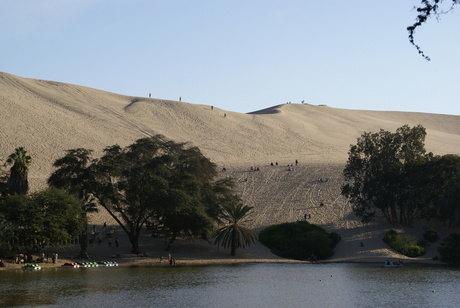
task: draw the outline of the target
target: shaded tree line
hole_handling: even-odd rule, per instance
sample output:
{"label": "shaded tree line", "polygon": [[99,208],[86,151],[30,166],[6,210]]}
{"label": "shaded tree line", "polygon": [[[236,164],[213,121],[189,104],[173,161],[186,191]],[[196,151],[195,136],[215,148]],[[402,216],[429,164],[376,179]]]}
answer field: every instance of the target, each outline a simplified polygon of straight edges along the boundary
{"label": "shaded tree line", "polygon": [[57,246],[75,238],[85,225],[86,219],[82,209],[80,200],[68,194],[62,190],[51,188],[29,194],[28,170],[32,160],[23,147],[19,147],[7,159],[3,167],[11,166],[9,173],[2,169],[0,177],[0,249],[12,252],[20,251],[27,255],[27,259],[31,261],[32,253],[42,250],[45,246]]}
{"label": "shaded tree line", "polygon": [[[91,158],[92,151],[80,148],[67,151],[66,155],[55,162],[56,171],[50,177],[48,183],[74,194],[86,202],[99,204],[107,211],[128,236],[132,253],[139,253],[139,238],[142,228],[149,222],[161,227],[171,245],[179,235],[186,237],[211,238],[216,224],[228,222],[230,226],[235,223],[228,214],[229,208],[239,207],[241,200],[233,193],[234,183],[232,179],[215,180],[217,173],[215,164],[203,155],[200,150],[185,143],[177,143],[158,135],[151,137],[140,139],[125,148],[115,145],[105,148],[102,157],[95,159]],[[232,247],[231,254],[235,253],[233,248],[247,246],[245,234],[231,238],[236,242],[228,247]],[[227,239],[215,243],[224,246],[228,245]],[[246,229],[237,229],[235,234],[240,235]],[[221,236],[218,231],[214,236]]]}
{"label": "shaded tree line", "polygon": [[420,125],[411,128],[405,125],[397,129],[395,133],[382,130],[376,133],[366,132],[357,140],[357,144],[350,147],[348,160],[343,172],[345,181],[342,187],[342,195],[348,198],[353,208],[354,213],[364,222],[370,222],[379,210],[390,223],[410,224],[415,217],[440,218],[451,226],[460,224],[460,156],[451,154],[439,156],[426,152],[424,145],[426,134],[425,128]]}
{"label": "shaded tree line", "polygon": [[156,136],[140,139],[125,148],[115,145],[105,148],[101,158],[92,158],[92,150],[81,148],[68,150],[64,156],[56,160],[54,165],[56,169],[48,179],[49,188],[43,191],[29,194],[27,176],[31,158],[23,148],[19,148],[8,158],[7,163],[12,165],[9,178],[5,172],[1,175],[0,188],[1,195],[0,206],[0,244],[10,250],[25,250],[29,255],[40,250],[46,245],[57,245],[63,241],[79,235],[82,256],[85,256],[88,244],[88,220],[87,213],[95,210],[98,204],[105,209],[128,236],[132,253],[139,253],[139,237],[142,229],[148,222],[161,226],[171,245],[178,236],[208,239],[215,237],[215,244],[230,249],[233,256],[237,248],[246,248],[258,238],[252,231],[243,226],[252,208],[242,204],[240,198],[233,193],[234,183],[232,179],[215,180],[217,173],[215,164],[203,155],[200,150],[185,143],[176,143],[156,134]]}

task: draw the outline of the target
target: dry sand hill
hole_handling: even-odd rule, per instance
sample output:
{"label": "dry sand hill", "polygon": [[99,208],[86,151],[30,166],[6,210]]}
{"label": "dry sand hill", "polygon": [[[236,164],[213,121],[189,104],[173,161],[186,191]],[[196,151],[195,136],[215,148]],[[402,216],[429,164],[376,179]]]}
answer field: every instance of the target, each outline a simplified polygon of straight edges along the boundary
{"label": "dry sand hill", "polygon": [[[460,116],[399,112],[387,112],[339,109],[323,106],[291,104],[277,106],[248,114],[235,113],[210,106],[165,100],[124,96],[81,86],[49,81],[24,78],[0,72],[0,159],[4,160],[16,147],[23,146],[33,158],[29,177],[32,189],[42,188],[53,169],[51,164],[64,154],[65,150],[80,147],[93,149],[98,156],[106,146],[117,144],[125,146],[139,138],[159,134],[178,142],[188,142],[200,148],[202,152],[220,167],[225,165],[228,171],[219,173],[223,177],[234,177],[238,183],[237,190],[246,203],[254,207],[252,227],[257,230],[270,224],[301,219],[310,213],[312,222],[340,233],[343,237],[334,260],[343,261],[376,259],[388,256],[401,257],[387,249],[380,239],[386,227],[380,223],[364,227],[354,218],[349,205],[340,195],[341,172],[346,161],[348,149],[364,131],[393,130],[405,124],[412,126],[422,124],[427,130],[426,149],[436,154],[460,154]],[[287,166],[297,159],[300,165],[288,172]],[[108,217],[93,217],[94,223],[99,224]],[[251,171],[250,166],[261,168],[260,172]],[[369,244],[362,248],[357,244],[361,241]],[[318,178],[329,179],[324,183],[317,182]],[[278,166],[270,166],[271,162],[278,162]],[[322,207],[318,207],[321,200],[326,204]]]}

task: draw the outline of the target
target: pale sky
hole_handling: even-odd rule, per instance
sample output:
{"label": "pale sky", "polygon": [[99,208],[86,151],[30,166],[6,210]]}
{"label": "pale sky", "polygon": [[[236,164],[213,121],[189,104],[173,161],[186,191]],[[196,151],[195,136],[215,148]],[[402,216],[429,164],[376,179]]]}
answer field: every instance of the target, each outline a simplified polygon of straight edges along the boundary
{"label": "pale sky", "polygon": [[420,0],[393,0],[383,1],[359,0],[157,0],[0,0],[0,71],[24,77],[50,80],[80,85],[131,96],[147,97],[150,91],[154,98],[183,101],[195,104],[211,105],[230,111],[245,113],[288,102],[305,103],[348,109],[407,111],[460,115],[460,7],[443,17],[439,22],[433,18],[416,32],[416,40],[432,61],[425,61],[408,41],[406,28],[415,20],[416,12],[413,8]]}

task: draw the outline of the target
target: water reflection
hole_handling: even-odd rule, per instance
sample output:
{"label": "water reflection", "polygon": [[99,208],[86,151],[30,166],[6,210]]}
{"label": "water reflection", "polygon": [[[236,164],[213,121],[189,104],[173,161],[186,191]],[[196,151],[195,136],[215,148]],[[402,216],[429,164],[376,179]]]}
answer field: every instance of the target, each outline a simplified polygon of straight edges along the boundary
{"label": "water reflection", "polygon": [[294,264],[242,264],[244,265],[220,266],[147,268],[133,267],[41,270],[36,272],[18,271],[1,271],[0,287],[5,295],[0,298],[0,306],[5,307],[21,306],[110,307],[154,307],[158,306],[177,307],[324,307],[455,307],[460,299],[460,270],[441,267],[409,266],[403,269],[387,269],[374,265],[344,264],[320,264],[316,265]]}

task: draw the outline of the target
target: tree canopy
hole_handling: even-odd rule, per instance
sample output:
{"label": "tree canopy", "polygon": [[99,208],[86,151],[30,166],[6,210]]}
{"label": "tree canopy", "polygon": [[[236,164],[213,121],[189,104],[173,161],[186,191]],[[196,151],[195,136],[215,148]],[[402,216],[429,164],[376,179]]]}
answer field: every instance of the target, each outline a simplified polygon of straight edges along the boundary
{"label": "tree canopy", "polygon": [[10,238],[14,244],[13,250],[23,250],[30,256],[32,252],[37,252],[42,249],[47,245],[54,246],[59,245],[65,241],[73,239],[85,226],[85,217],[82,212],[79,200],[63,191],[55,188],[52,188],[29,195],[14,195],[7,198],[0,204],[1,213],[9,231],[8,234],[15,234]]}
{"label": "tree canopy", "polygon": [[[81,148],[80,148],[67,151],[65,156],[55,161],[53,165],[56,169],[47,181],[50,186],[62,189],[73,195],[82,201],[81,204],[84,215],[89,212],[93,212],[97,211],[96,205],[93,201],[91,194],[86,189],[90,182],[91,176],[89,168],[91,161],[91,155],[93,151]],[[80,238],[80,256],[86,256],[87,252],[88,242],[87,225],[82,231]]]}
{"label": "tree canopy", "polygon": [[441,193],[436,197],[435,215],[441,217],[449,227],[460,226],[460,156],[454,156],[455,161],[455,165],[450,168],[443,174],[443,177],[439,177],[438,185],[440,186]]}
{"label": "tree canopy", "polygon": [[350,200],[355,214],[365,222],[372,220],[377,209],[381,211],[390,222],[397,222],[399,217],[399,221],[403,223],[410,221],[417,208],[417,204],[415,204],[417,187],[416,183],[417,165],[426,158],[424,143],[426,132],[421,125],[411,128],[405,124],[394,133],[383,130],[377,133],[366,132],[357,140],[357,144],[350,147],[349,156],[344,172],[345,183],[342,188],[342,194]]}
{"label": "tree canopy", "polygon": [[8,181],[8,175],[4,167],[6,167],[7,163],[5,163],[0,165],[0,201],[5,197],[8,195],[9,188]]}
{"label": "tree canopy", "polygon": [[428,21],[429,17],[434,17],[438,19],[443,15],[453,10],[455,5],[459,4],[460,0],[421,0],[420,5],[415,8],[418,14],[415,21],[412,25],[407,28],[409,35],[409,40],[412,45],[416,47],[417,50],[425,59],[429,61],[430,59],[422,50],[419,45],[415,43],[415,32],[417,28],[418,28]]}
{"label": "tree canopy", "polygon": [[[233,183],[229,180],[213,181],[217,174],[215,165],[201,153],[198,148],[189,146],[184,143],[176,143],[166,139],[162,136],[158,135],[149,138],[143,138],[124,148],[117,145],[110,146],[105,149],[102,157],[91,161],[90,166],[84,167],[81,159],[68,160],[74,167],[70,168],[76,174],[84,175],[72,183],[68,182],[69,187],[73,187],[78,190],[83,190],[92,195],[101,206],[106,209],[127,235],[131,243],[133,253],[139,253],[138,241],[141,229],[148,220],[162,226],[172,243],[178,234],[197,237],[207,237],[219,212],[219,205],[220,201],[230,196]],[[65,169],[70,167],[63,164],[56,172],[66,174]],[[73,155],[83,150],[68,152]]]}
{"label": "tree canopy", "polygon": [[460,175],[460,157],[453,155],[436,156],[431,153],[426,153],[424,142],[426,134],[425,128],[420,125],[411,128],[406,124],[393,133],[383,130],[377,133],[365,132],[357,141],[357,145],[351,145],[348,160],[343,172],[345,183],[342,187],[342,195],[348,198],[352,205],[354,213],[365,222],[372,220],[377,210],[381,212],[389,222],[407,224],[412,222],[415,217],[458,217],[460,210],[455,201],[458,196],[458,183],[455,179]]}
{"label": "tree canopy", "polygon": [[53,165],[56,169],[48,180],[48,184],[52,186],[66,190],[67,192],[75,195],[80,199],[86,198],[85,186],[91,178],[88,168],[91,162],[91,158],[92,150],[81,148],[66,150],[66,155],[63,157],[55,161]]}

